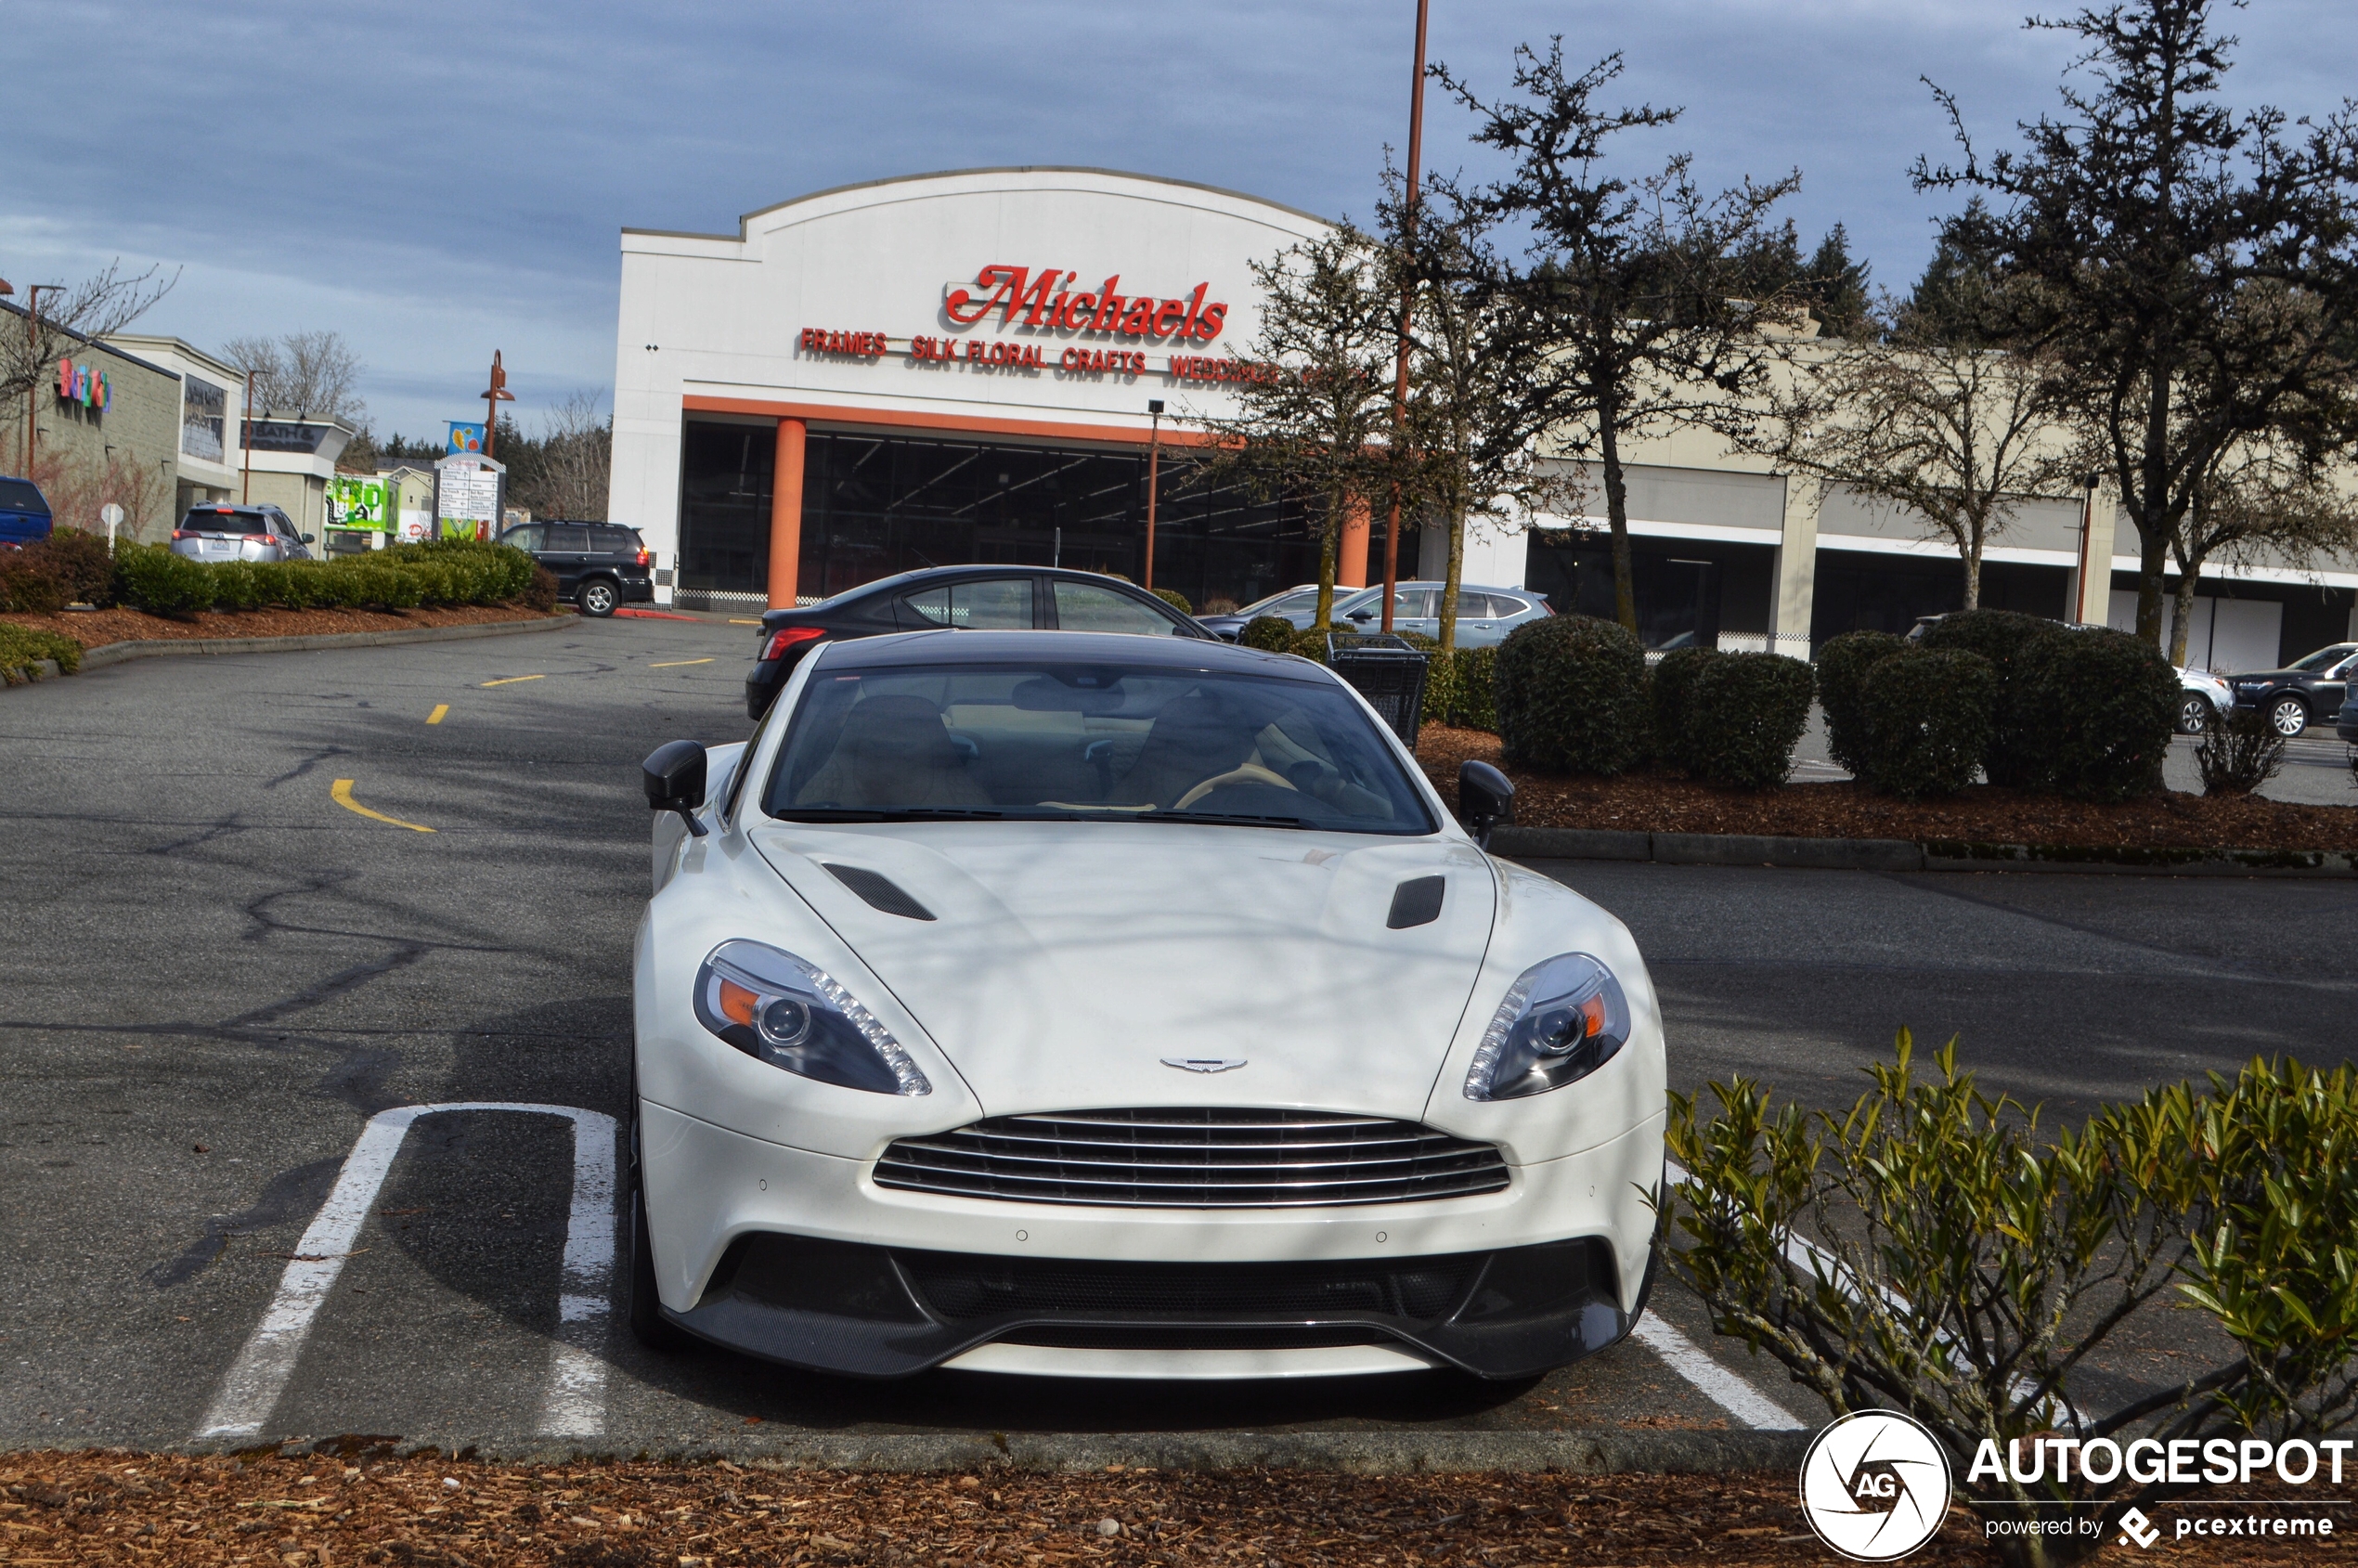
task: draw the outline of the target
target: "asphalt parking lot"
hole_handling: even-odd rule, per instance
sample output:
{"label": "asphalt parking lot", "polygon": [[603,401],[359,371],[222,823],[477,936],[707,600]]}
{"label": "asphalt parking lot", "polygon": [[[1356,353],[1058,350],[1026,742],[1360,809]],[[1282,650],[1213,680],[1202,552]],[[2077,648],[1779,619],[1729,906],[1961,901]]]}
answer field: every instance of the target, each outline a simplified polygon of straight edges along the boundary
{"label": "asphalt parking lot", "polygon": [[[369,1433],[459,1444],[547,1436],[619,1453],[776,1432],[1814,1426],[1815,1403],[1709,1334],[1699,1302],[1665,1289],[1642,1336],[1535,1385],[1491,1389],[1435,1377],[1239,1389],[1038,1384],[950,1373],[887,1386],[810,1378],[710,1354],[652,1356],[610,1315],[612,1217],[599,1186],[627,1086],[628,942],[647,885],[646,823],[634,765],[666,739],[741,739],[748,627],[629,619],[503,638],[389,648],[140,661],[0,695],[0,1048],[8,1093],[0,1121],[0,1445],[179,1445],[257,1403],[261,1435]],[[1669,1016],[1673,1082],[1684,1088],[1742,1071],[1816,1104],[1847,1100],[1901,1023],[1928,1042],[1956,1034],[1989,1082],[2065,1110],[2274,1051],[2321,1060],[2348,1054],[2358,983],[2341,954],[2358,895],[2352,882],[2013,875],[1915,876],[1555,862],[1545,868],[1626,918],[1644,944]],[[275,1367],[251,1349],[340,1173],[374,1117],[387,1159],[331,1276],[309,1299],[308,1336]]]}

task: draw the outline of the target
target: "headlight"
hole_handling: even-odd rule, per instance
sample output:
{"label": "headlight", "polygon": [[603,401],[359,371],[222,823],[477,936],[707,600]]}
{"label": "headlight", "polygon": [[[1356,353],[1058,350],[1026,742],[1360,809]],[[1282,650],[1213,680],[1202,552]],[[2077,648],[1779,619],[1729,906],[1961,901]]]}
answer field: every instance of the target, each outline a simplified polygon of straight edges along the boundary
{"label": "headlight", "polygon": [[1529,1095],[1558,1088],[1593,1072],[1614,1056],[1629,1037],[1630,1015],[1624,992],[1609,970],[1592,956],[1575,953],[1555,957],[1524,972],[1503,999],[1482,1040],[1463,1088],[1469,1100],[1498,1100]]}
{"label": "headlight", "polygon": [[749,940],[732,940],[715,949],[698,970],[693,1004],[700,1022],[721,1040],[750,1056],[799,1076],[862,1091],[908,1095],[928,1095],[930,1082],[893,1035],[830,975],[793,954]]}

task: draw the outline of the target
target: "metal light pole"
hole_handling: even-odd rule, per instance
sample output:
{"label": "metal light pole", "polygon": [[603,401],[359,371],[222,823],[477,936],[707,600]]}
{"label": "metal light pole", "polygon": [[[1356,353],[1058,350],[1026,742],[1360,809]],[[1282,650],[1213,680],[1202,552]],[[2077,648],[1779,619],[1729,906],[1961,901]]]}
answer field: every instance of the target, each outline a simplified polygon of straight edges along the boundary
{"label": "metal light pole", "polygon": [[[1404,262],[1403,293],[1396,356],[1393,455],[1396,465],[1405,454],[1411,325],[1415,290],[1414,250],[1419,195],[1423,82],[1425,77],[1429,0],[1418,0],[1403,240]],[[1392,633],[1396,594],[1398,546],[1402,517],[1399,478],[1395,466],[1387,523],[1380,630]]]}
{"label": "metal light pole", "polygon": [[240,505],[251,504],[251,461],[253,419],[254,371],[249,369],[246,374],[244,395],[240,428],[242,468]]}
{"label": "metal light pole", "polygon": [[[2084,477],[2085,495],[2079,541],[2077,595],[2079,601],[2072,608],[2074,622],[2086,618],[2090,598],[2090,582],[2092,533],[2096,496],[2102,475],[2091,473]],[[2108,590],[2109,574],[2107,570],[2106,576]]]}
{"label": "metal light pole", "polygon": [[1144,586],[1150,593],[1153,590],[1159,470],[1159,424],[1165,407],[1163,399],[1149,399],[1147,406],[1151,416],[1149,470],[1149,487],[1147,500]]}
{"label": "metal light pole", "polygon": [[499,351],[495,350],[487,390],[482,396],[486,402],[486,418],[483,455],[491,459],[495,454],[498,406],[502,401],[513,401],[513,395],[506,390],[506,378]]}

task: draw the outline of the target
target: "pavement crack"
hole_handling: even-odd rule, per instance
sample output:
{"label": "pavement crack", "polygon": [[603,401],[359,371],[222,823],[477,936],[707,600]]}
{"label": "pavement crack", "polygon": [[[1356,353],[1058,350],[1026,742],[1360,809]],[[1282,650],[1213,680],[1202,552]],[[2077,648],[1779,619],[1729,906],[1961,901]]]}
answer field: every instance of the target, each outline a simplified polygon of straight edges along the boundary
{"label": "pavement crack", "polygon": [[201,1235],[170,1261],[148,1269],[143,1277],[162,1290],[188,1282],[220,1256],[233,1238],[251,1236],[271,1226],[307,1216],[320,1208],[343,1162],[342,1157],[330,1157],[288,1170],[269,1178],[253,1205],[235,1214],[211,1216],[204,1223]]}
{"label": "pavement crack", "polygon": [[382,976],[404,968],[424,958],[432,949],[423,943],[405,943],[388,955],[346,968],[293,995],[225,1020],[219,1027],[231,1030],[250,1030],[315,1007],[352,991]]}
{"label": "pavement crack", "polygon": [[288,771],[265,782],[262,788],[274,789],[279,785],[303,777],[330,758],[355,754],[351,748],[341,745],[330,745],[310,755]]}

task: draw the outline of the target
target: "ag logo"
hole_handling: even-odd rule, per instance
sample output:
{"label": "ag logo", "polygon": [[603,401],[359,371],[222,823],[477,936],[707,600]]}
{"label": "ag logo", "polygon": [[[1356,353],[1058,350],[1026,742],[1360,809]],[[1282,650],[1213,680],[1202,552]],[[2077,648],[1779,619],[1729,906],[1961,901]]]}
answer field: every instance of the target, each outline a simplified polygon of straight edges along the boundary
{"label": "ag logo", "polygon": [[1820,1432],[1804,1459],[1800,1487],[1803,1510],[1813,1530],[1833,1550],[1857,1561],[1881,1562],[1902,1558],[1928,1541],[1940,1525],[1950,1501],[1950,1474],[1946,1456],[1927,1429],[1905,1415],[1886,1410],[1868,1410],[1839,1418]]}

